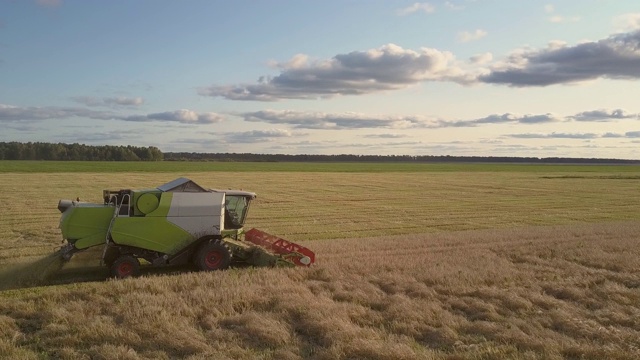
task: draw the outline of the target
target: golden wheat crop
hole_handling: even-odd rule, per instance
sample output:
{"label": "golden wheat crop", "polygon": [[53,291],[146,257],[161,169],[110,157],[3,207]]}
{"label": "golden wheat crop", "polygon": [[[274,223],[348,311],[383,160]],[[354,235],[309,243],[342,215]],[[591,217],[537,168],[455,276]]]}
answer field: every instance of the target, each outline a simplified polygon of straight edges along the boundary
{"label": "golden wheat crop", "polygon": [[[640,209],[637,199],[638,179],[554,177],[536,173],[459,173],[379,173],[373,174],[295,173],[204,173],[182,174],[207,187],[238,188],[258,192],[258,201],[252,205],[248,224],[305,244],[317,253],[317,265],[309,269],[238,268],[222,272],[148,271],[142,278],[104,282],[105,275],[89,252],[61,272],[54,285],[0,291],[0,358],[129,359],[458,359],[636,359],[640,357]],[[0,223],[0,262],[5,266],[44,256],[59,244],[57,199],[70,198],[99,201],[102,188],[152,187],[176,177],[171,174],[75,174],[69,178],[61,174],[15,174],[0,174],[3,208]]]}

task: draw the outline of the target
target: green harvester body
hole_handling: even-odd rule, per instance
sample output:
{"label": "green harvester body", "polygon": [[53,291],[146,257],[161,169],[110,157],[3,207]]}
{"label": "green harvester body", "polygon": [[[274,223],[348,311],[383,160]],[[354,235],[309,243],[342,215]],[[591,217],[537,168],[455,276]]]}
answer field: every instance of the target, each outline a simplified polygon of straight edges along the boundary
{"label": "green harvester body", "polygon": [[205,189],[188,179],[180,178],[153,189],[133,190],[103,190],[103,204],[64,200],[60,200],[58,207],[62,214],[60,228],[66,243],[60,250],[61,257],[68,261],[76,252],[97,246],[104,246],[102,262],[111,267],[113,275],[117,277],[127,277],[136,273],[141,258],[153,266],[193,263],[203,270],[214,270],[228,267],[232,260],[245,262],[255,266],[297,265],[310,266],[314,261],[314,254],[306,248],[255,229],[245,232],[243,227],[251,201],[256,198],[255,193],[237,190],[223,190]]}

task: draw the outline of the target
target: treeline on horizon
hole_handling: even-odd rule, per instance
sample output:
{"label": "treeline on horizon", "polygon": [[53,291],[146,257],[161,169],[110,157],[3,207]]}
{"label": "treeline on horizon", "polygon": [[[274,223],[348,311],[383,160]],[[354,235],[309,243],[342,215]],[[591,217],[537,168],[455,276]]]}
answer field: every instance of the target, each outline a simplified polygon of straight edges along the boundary
{"label": "treeline on horizon", "polygon": [[417,155],[354,155],[350,154],[330,155],[296,155],[274,154],[230,153],[165,152],[164,161],[199,161],[238,162],[404,162],[408,163],[449,162],[475,162],[480,163],[484,162],[505,163],[568,163],[591,164],[640,164],[640,160],[587,158],[571,158],[551,157],[547,158],[529,157],[505,157],[483,156]]}
{"label": "treeline on horizon", "polygon": [[591,158],[576,158],[550,157],[546,158],[530,157],[461,156],[439,155],[357,155],[353,154],[323,155],[302,154],[298,155],[276,154],[230,153],[162,152],[158,147],[116,146],[107,145],[101,146],[96,146],[74,143],[75,144],[32,142],[25,143],[17,142],[0,142],[0,160],[41,160],[64,161],[199,161],[226,162],[394,162],[417,163],[440,162],[476,162],[499,163],[568,163],[591,164],[640,164],[640,160]]}
{"label": "treeline on horizon", "polygon": [[157,147],[115,146],[108,145],[100,146],[93,146],[75,143],[74,144],[56,143],[30,142],[26,143],[16,142],[0,142],[0,160],[41,160],[64,161],[158,161],[163,160],[163,154]]}

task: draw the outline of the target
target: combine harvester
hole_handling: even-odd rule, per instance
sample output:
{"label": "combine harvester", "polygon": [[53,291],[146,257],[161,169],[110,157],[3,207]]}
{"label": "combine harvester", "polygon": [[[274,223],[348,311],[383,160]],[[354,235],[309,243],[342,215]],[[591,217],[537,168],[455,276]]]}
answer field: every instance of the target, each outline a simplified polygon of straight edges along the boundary
{"label": "combine harvester", "polygon": [[187,178],[180,178],[153,189],[139,190],[103,190],[104,203],[100,204],[60,199],[58,207],[61,213],[60,228],[66,244],[58,251],[64,261],[70,260],[75,253],[92,247],[103,246],[101,264],[109,267],[113,277],[124,278],[138,275],[140,271],[140,259],[152,266],[178,265],[191,263],[201,270],[208,271],[228,268],[232,260],[244,262],[254,266],[311,266],[315,260],[315,254],[307,248],[255,229],[244,231],[243,227],[251,201],[257,197],[255,193],[236,190],[223,190],[205,189]]}

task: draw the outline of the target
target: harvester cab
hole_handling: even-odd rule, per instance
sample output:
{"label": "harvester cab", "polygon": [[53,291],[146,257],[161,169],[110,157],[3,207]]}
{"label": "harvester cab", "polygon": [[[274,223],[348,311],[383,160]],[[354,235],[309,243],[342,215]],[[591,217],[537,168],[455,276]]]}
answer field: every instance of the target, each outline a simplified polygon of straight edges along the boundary
{"label": "harvester cab", "polygon": [[153,189],[135,190],[128,189],[114,190],[103,190],[103,204],[64,200],[60,200],[58,207],[62,214],[60,226],[65,244],[60,250],[60,256],[68,261],[76,252],[98,246],[104,246],[100,263],[110,267],[113,276],[123,278],[138,274],[142,260],[144,264],[153,266],[174,265],[192,263],[202,270],[215,270],[228,268],[232,261],[244,262],[255,266],[309,266],[315,262],[315,254],[305,247],[255,229],[244,232],[243,228],[251,201],[257,197],[255,193],[239,190],[225,190],[205,189],[187,178],[180,178]]}

